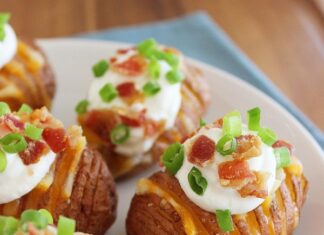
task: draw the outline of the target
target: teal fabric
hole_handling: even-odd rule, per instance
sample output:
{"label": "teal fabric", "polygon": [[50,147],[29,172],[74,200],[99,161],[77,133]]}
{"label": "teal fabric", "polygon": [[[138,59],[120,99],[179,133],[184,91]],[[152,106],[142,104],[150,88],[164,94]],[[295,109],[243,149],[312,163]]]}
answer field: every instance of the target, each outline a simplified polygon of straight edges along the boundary
{"label": "teal fabric", "polygon": [[323,149],[324,147],[324,135],[311,121],[286,98],[278,89],[240,50],[213,20],[205,12],[196,12],[196,13],[172,20],[165,21],[136,26],[112,29],[78,36],[79,37],[90,39],[111,40],[135,43],[147,38],[152,37],[161,43],[173,46],[185,52],[189,56],[220,68],[229,72],[237,76],[261,90],[270,96],[279,103],[299,120],[314,137]]}

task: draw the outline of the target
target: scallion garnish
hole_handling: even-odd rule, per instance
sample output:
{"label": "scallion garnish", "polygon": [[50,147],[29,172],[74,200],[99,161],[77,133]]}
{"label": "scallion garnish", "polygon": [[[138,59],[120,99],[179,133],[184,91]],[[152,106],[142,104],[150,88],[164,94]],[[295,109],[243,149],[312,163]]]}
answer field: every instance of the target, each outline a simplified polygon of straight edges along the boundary
{"label": "scallion garnish", "polygon": [[137,50],[138,48],[139,53],[146,57],[150,57],[155,48],[156,48],[157,44],[155,40],[151,38],[149,39],[147,39],[141,42],[137,45]]}
{"label": "scallion garnish", "polygon": [[28,105],[26,104],[22,104],[19,110],[18,109],[18,113],[21,113],[19,114],[24,113],[30,114],[31,112],[32,114],[33,109]]}
{"label": "scallion garnish", "polygon": [[144,95],[150,97],[148,96],[153,96],[158,93],[161,89],[160,85],[156,82],[150,81],[148,82],[144,85],[143,90]]}
{"label": "scallion garnish", "polygon": [[203,195],[207,187],[208,183],[207,181],[202,175],[198,168],[194,167],[193,167],[190,172],[189,171],[188,178],[189,184],[194,192],[199,195]]}
{"label": "scallion garnish", "polygon": [[6,23],[9,21],[10,17],[10,13],[0,13],[0,41],[3,41],[5,38],[5,28],[4,28]]}
{"label": "scallion garnish", "polygon": [[54,222],[53,218],[51,214],[48,210],[44,209],[41,209],[37,211],[43,215],[41,216],[43,216],[47,219],[48,223],[49,224],[53,224]]}
{"label": "scallion garnish", "polygon": [[6,155],[1,149],[0,151],[0,173],[5,171],[6,167],[7,167],[7,160]]}
{"label": "scallion garnish", "polygon": [[92,69],[94,76],[98,78],[98,77],[102,77],[108,69],[109,68],[109,64],[108,64],[107,60],[103,60],[105,59],[101,60],[94,65],[93,65]]}
{"label": "scallion garnish", "polygon": [[126,125],[122,124],[118,124],[111,130],[110,135],[110,136],[112,143],[117,145],[122,144],[126,142],[130,136],[130,128]]}
{"label": "scallion garnish", "polygon": [[260,128],[258,132],[258,136],[261,138],[264,143],[270,146],[276,142],[276,136],[275,132],[274,132],[268,128]]}
{"label": "scallion garnish", "polygon": [[101,98],[104,102],[110,102],[115,98],[117,97],[118,93],[114,86],[110,83],[105,84],[101,89],[100,88],[99,94]]}
{"label": "scallion garnish", "polygon": [[261,109],[258,107],[256,107],[247,111],[248,117],[248,126],[249,130],[256,131],[258,131],[260,129]]}
{"label": "scallion garnish", "polygon": [[225,134],[217,143],[216,148],[219,153],[224,156],[229,155],[235,151],[237,147],[237,143],[236,138],[229,134]]}
{"label": "scallion garnish", "polygon": [[14,217],[10,217],[0,216],[0,234],[3,235],[11,235],[15,234],[15,233],[18,229],[19,225],[19,221],[15,218]]}
{"label": "scallion garnish", "polygon": [[43,130],[42,128],[39,128],[31,124],[29,124],[27,123],[25,127],[25,135],[31,139],[36,140],[42,139],[41,138]]}
{"label": "scallion garnish", "polygon": [[60,216],[58,221],[57,230],[58,231],[57,234],[60,235],[73,235],[75,231],[76,224],[75,220],[67,218],[63,216]]}
{"label": "scallion garnish", "polygon": [[23,225],[27,223],[31,223],[34,224],[35,227],[39,229],[43,229],[47,227],[48,223],[48,219],[44,216],[43,216],[41,212],[34,210],[27,210],[23,212],[21,216],[20,223]]}
{"label": "scallion garnish", "polygon": [[225,115],[223,119],[223,132],[225,135],[227,134],[231,135],[235,137],[240,136],[242,132],[242,123],[241,116],[240,112],[236,111],[234,111]]}
{"label": "scallion garnish", "polygon": [[184,78],[184,77],[181,71],[179,70],[174,70],[174,69],[170,71],[166,74],[166,77],[167,81],[171,84],[175,84],[181,82]]}
{"label": "scallion garnish", "polygon": [[163,55],[163,60],[165,60],[172,68],[177,69],[179,64],[179,60],[178,56],[174,55],[176,54],[165,52]]}
{"label": "scallion garnish", "polygon": [[201,118],[200,118],[199,122],[199,126],[202,127],[206,125],[207,124],[205,120]]}
{"label": "scallion garnish", "polygon": [[277,165],[277,169],[286,167],[287,166],[290,164],[291,160],[290,152],[288,148],[284,147],[279,147],[281,148],[276,148],[275,147],[274,152],[276,159]]}
{"label": "scallion garnish", "polygon": [[159,60],[157,60],[153,58],[150,62],[148,66],[148,70],[149,76],[156,80],[157,79],[160,77],[160,65],[158,61]]}
{"label": "scallion garnish", "polygon": [[0,139],[0,143],[4,151],[8,153],[17,153],[22,151],[26,149],[28,144],[27,143],[25,139],[21,134],[17,133],[10,133]]}
{"label": "scallion garnish", "polygon": [[90,104],[88,100],[81,100],[77,105],[75,108],[75,111],[79,114],[83,114],[87,112],[87,109],[89,105]]}
{"label": "scallion garnish", "polygon": [[4,102],[0,102],[0,116],[2,116],[11,112],[10,108],[8,104]]}
{"label": "scallion garnish", "polygon": [[171,175],[175,175],[181,167],[183,163],[184,157],[184,146],[179,143],[173,143],[175,144],[171,144],[165,151],[162,156],[162,162],[166,169]]}
{"label": "scallion garnish", "polygon": [[216,218],[219,226],[223,232],[229,232],[233,230],[233,224],[231,214],[232,213],[228,210],[216,210]]}

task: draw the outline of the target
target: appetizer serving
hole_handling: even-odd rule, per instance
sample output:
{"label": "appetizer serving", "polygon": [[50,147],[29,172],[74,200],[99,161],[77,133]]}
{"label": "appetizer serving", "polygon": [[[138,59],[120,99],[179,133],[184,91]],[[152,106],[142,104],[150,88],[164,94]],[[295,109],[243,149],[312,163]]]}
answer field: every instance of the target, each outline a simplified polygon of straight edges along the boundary
{"label": "appetizer serving", "polygon": [[39,48],[31,41],[25,41],[18,39],[12,27],[7,23],[11,14],[5,13],[0,13],[0,100],[8,103],[12,110],[17,110],[24,102],[34,108],[39,108],[45,106],[50,107],[55,91],[55,87],[54,76],[52,71],[45,56]]}
{"label": "appetizer serving", "polygon": [[248,111],[248,125],[242,125],[240,112],[235,111],[230,113],[212,124],[201,126],[194,134],[181,144],[177,143],[170,145],[163,154],[162,161],[166,171],[159,172],[146,179],[141,179],[138,183],[137,191],[132,201],[127,220],[127,231],[128,235],[147,234],[291,234],[297,225],[302,206],[306,198],[307,188],[307,181],[304,176],[302,165],[293,154],[292,146],[285,141],[277,140],[276,135],[272,130],[260,126],[260,108],[255,108]]}
{"label": "appetizer serving", "polygon": [[83,128],[88,141],[98,149],[106,159],[111,170],[115,177],[123,176],[129,173],[133,173],[158,161],[160,156],[167,145],[176,141],[180,141],[194,130],[206,108],[209,98],[206,82],[202,78],[199,70],[187,64],[182,55],[179,51],[159,45],[152,39],[148,39],[131,48],[117,50],[116,55],[109,59],[102,60],[93,66],[94,79],[91,85],[87,99],[80,102],[76,107],[79,122]]}
{"label": "appetizer serving", "polygon": [[85,233],[75,232],[76,223],[75,220],[62,216],[59,217],[57,226],[54,226],[54,221],[52,216],[50,212],[45,209],[35,210],[28,209],[22,213],[19,220],[11,216],[0,216],[0,234],[3,235],[86,235]]}
{"label": "appetizer serving", "polygon": [[59,221],[59,215],[67,216],[77,220],[77,230],[88,233],[97,234],[103,234],[108,229],[115,219],[116,199],[115,185],[112,177],[105,163],[98,152],[88,148],[80,127],[74,125],[65,131],[62,123],[56,119],[44,108],[33,110],[25,104],[16,112],[11,112],[7,103],[0,102],[0,215],[19,217],[24,209],[47,209],[53,216],[55,224]]}

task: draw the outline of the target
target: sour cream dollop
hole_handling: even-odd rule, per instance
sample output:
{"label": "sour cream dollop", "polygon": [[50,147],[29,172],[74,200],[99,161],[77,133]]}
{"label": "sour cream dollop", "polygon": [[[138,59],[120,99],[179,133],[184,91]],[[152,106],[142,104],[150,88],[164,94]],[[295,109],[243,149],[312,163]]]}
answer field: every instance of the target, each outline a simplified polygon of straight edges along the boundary
{"label": "sour cream dollop", "polygon": [[[94,79],[90,87],[88,95],[89,106],[88,110],[103,109],[110,109],[112,110],[121,108],[132,112],[139,113],[144,110],[146,117],[157,122],[164,121],[165,123],[164,129],[166,130],[171,128],[174,124],[181,105],[181,83],[171,84],[166,80],[166,75],[172,68],[165,60],[158,60],[160,67],[160,75],[157,80],[161,89],[156,95],[147,97],[141,102],[137,102],[129,105],[118,96],[110,102],[103,102],[99,94],[100,89],[106,84],[110,83],[115,87],[126,82],[133,82],[137,91],[141,91],[143,87],[147,82],[152,80],[147,71],[139,76],[127,76],[109,69],[104,76],[98,79]],[[130,138],[125,143],[117,145],[115,149],[116,152],[125,156],[140,156],[151,148],[155,141],[158,135],[151,136],[149,137],[145,136],[143,127],[130,127]],[[130,50],[125,54],[115,56],[117,63],[122,63],[132,56],[137,53],[136,50]]]}
{"label": "sour cream dollop", "polygon": [[25,165],[21,159],[18,154],[12,154],[6,153],[7,165],[5,171],[0,173],[0,183],[1,187],[0,194],[0,204],[6,203],[14,200],[19,198],[33,190],[49,171],[51,166],[55,160],[56,154],[50,150],[47,154],[42,156],[38,162],[33,164]]}
{"label": "sour cream dollop", "polygon": [[[219,128],[201,128],[199,132],[196,135],[184,142],[184,151],[185,155],[183,164],[177,173],[176,176],[183,190],[190,200],[192,201],[201,208],[205,210],[213,213],[217,210],[230,210],[232,214],[242,214],[253,210],[265,200],[254,196],[242,197],[235,189],[228,187],[223,187],[220,183],[218,172],[218,165],[223,162],[232,160],[232,156],[222,156],[216,150],[212,161],[206,166],[202,167],[195,165],[188,160],[188,155],[192,145],[196,138],[201,135],[204,135],[208,137],[216,143],[222,136],[223,131]],[[265,172],[269,174],[269,177],[266,184],[269,193],[271,192],[276,183],[276,159],[272,148],[262,143],[261,151],[261,155],[247,160],[251,170]],[[207,181],[208,185],[203,195],[197,195],[191,188],[188,181],[188,174],[193,167],[198,168]],[[244,125],[242,133],[244,135],[251,134],[256,136],[256,133],[248,130]]]}
{"label": "sour cream dollop", "polygon": [[3,41],[0,41],[0,69],[5,65],[12,60],[16,53],[17,49],[17,38],[15,33],[12,27],[8,24],[7,23],[4,27],[5,33],[5,37]]}

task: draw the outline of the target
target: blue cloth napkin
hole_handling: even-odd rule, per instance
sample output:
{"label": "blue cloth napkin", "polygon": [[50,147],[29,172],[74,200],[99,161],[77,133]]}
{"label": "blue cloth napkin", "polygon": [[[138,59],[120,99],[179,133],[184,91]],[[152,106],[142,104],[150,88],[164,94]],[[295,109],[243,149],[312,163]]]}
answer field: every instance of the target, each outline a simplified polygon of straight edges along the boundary
{"label": "blue cloth napkin", "polygon": [[185,51],[186,55],[216,66],[236,75],[264,92],[270,96],[284,107],[291,113],[303,124],[319,143],[322,148],[324,148],[324,135],[307,117],[290,102],[274,85],[241,51],[212,19],[205,12],[198,12],[176,19],[142,25],[138,26],[120,28],[97,32],[78,36],[83,38],[121,41],[135,43],[147,38],[153,37],[158,41],[164,44],[170,45],[180,49],[181,51]]}

